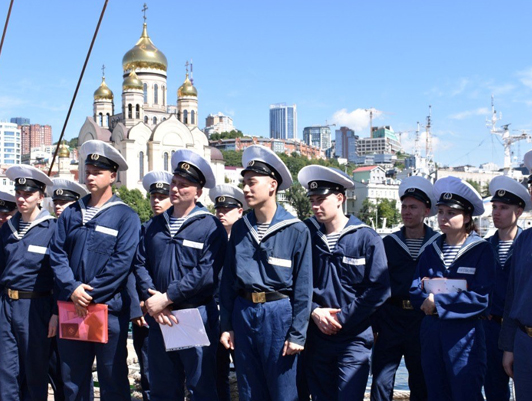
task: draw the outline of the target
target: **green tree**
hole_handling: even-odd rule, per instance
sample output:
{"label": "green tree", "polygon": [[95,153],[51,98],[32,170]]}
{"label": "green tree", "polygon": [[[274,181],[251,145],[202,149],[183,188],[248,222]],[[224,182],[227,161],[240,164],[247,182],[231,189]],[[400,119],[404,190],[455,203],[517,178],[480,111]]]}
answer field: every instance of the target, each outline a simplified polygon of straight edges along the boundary
{"label": "green tree", "polygon": [[209,138],[209,140],[230,139],[232,139],[244,137],[244,134],[239,130],[233,130],[229,132],[223,131],[225,132],[219,133],[211,134]]}
{"label": "green tree", "polygon": [[480,183],[471,179],[466,179],[465,181],[472,185],[479,194],[482,194],[482,191]]}
{"label": "green tree", "polygon": [[143,196],[141,192],[137,189],[130,190],[124,186],[122,186],[115,190],[115,192],[121,199],[125,203],[133,209],[139,216],[142,223],[146,222],[152,217],[152,213],[149,200],[146,196]]}
{"label": "green tree", "polygon": [[400,214],[396,207],[396,200],[382,199],[378,201],[378,210],[379,226],[381,226],[382,219],[386,217],[386,227],[392,227],[400,222]]}
{"label": "green tree", "polygon": [[295,181],[291,187],[285,191],[285,195],[288,202],[296,211],[297,215],[299,219],[303,220],[311,216],[312,214],[310,201],[306,195],[306,191],[303,187],[299,182]]}
{"label": "green tree", "polygon": [[241,167],[242,165],[242,153],[244,153],[240,151],[228,150],[221,150],[221,152],[224,158],[225,164],[227,166]]}

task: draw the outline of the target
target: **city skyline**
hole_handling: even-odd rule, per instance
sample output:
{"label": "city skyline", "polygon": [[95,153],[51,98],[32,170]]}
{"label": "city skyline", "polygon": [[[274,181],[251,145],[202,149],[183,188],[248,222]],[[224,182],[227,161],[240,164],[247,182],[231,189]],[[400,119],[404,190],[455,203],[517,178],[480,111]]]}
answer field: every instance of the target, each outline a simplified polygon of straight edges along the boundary
{"label": "city skyline", "polygon": [[[186,5],[161,0],[148,2],[147,20],[149,33],[154,43],[168,57],[168,104],[175,104],[177,88],[183,83],[186,61],[194,60],[194,84],[198,89],[200,125],[203,129],[207,115],[221,112],[231,117],[236,127],[246,134],[269,137],[268,108],[271,103],[284,102],[298,106],[298,138],[302,140],[302,129],[307,126],[334,124],[351,128],[362,138],[370,135],[369,109],[373,109],[373,126],[391,125],[400,133],[404,148],[411,149],[417,122],[424,124],[431,104],[436,161],[442,165],[482,164],[491,160],[502,166],[503,151],[498,139],[490,135],[484,121],[490,117],[491,95],[495,95],[495,107],[504,113],[499,125],[511,123],[510,129],[527,130],[532,128],[532,55],[521,50],[518,40],[532,33],[526,18],[532,10],[532,5],[525,1],[512,1],[502,5],[492,0],[479,5],[455,1],[418,6],[390,1],[375,4],[341,1],[328,5],[313,2],[253,4],[234,1],[222,4],[212,1]],[[29,117],[33,123],[51,124],[57,141],[103,2],[30,1],[15,3],[0,60],[0,119],[8,121],[12,117]],[[66,131],[66,139],[76,138],[86,116],[92,115],[92,95],[101,82],[101,65],[106,64],[106,81],[115,94],[121,92],[121,59],[137,40],[142,29],[142,1],[118,0],[109,4]],[[514,146],[514,158],[525,153],[532,145],[524,141]],[[305,21],[324,19],[324,28],[308,30]],[[8,9],[6,3],[0,11],[0,19],[4,21]],[[283,13],[277,13],[277,4],[283,4]],[[44,20],[48,29],[39,29]],[[290,46],[279,42],[290,40]]]}

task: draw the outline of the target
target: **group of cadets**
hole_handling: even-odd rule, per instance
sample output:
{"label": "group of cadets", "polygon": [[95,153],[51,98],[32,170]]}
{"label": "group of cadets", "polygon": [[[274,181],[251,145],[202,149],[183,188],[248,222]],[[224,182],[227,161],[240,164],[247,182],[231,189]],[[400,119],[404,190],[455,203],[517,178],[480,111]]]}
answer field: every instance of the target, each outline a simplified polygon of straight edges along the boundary
{"label": "group of cadets", "polygon": [[[0,400],[47,400],[48,381],[52,384],[56,400],[88,401],[93,399],[92,367],[96,357],[101,400],[130,400],[126,341],[131,320],[134,347],[139,358],[144,401],[184,400],[186,390],[192,400],[230,400],[229,369],[231,358],[235,366],[240,400],[363,400],[370,370],[373,374],[371,400],[392,400],[396,372],[404,356],[411,400],[483,400],[482,387],[489,401],[510,400],[509,378],[514,377],[517,400],[529,399],[532,387],[532,335],[530,230],[522,231],[516,223],[523,212],[532,209],[532,202],[526,187],[506,176],[495,177],[489,185],[496,234],[486,240],[477,235],[473,218],[484,213],[484,203],[474,187],[455,177],[442,178],[433,185],[422,177],[409,177],[400,184],[402,228],[382,239],[371,227],[344,212],[347,190],[355,186],[351,178],[339,170],[313,165],[302,168],[297,179],[307,191],[314,216],[302,222],[276,202],[277,193],[292,186],[292,175],[278,156],[267,148],[252,145],[243,152],[243,190],[229,184],[216,185],[211,165],[191,150],[176,150],[171,161],[173,174],[156,170],[145,175],[142,185],[149,194],[153,218],[141,226],[138,215],[112,192],[118,172],[129,168],[121,155],[111,146],[95,139],[81,146],[86,188],[69,180],[51,179],[31,166],[11,166],[5,173],[15,184],[15,196],[0,191]],[[92,343],[58,338],[57,301],[73,302],[77,315],[86,317],[90,303],[108,305],[108,343]],[[160,325],[179,325],[173,310],[198,309],[211,345],[167,352]],[[461,279],[467,284],[458,291],[432,293],[425,288],[439,279]],[[217,213],[214,217],[198,200],[206,187]],[[46,192],[53,198],[55,217],[41,207]],[[436,213],[441,234],[434,232],[424,221]],[[532,151],[525,155],[525,164],[532,170]]]}

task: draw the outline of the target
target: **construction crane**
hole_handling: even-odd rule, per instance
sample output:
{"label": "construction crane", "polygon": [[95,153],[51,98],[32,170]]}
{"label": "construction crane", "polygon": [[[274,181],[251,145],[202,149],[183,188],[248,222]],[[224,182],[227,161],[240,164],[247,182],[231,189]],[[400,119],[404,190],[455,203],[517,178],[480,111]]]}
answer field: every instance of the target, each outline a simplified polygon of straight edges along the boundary
{"label": "construction crane", "polygon": [[364,110],[369,113],[370,119],[370,137],[373,137],[373,123],[372,125],[373,117],[373,113],[375,112],[379,114],[377,115],[386,114],[393,114],[395,113],[386,112],[378,110],[372,107],[373,108],[365,109]]}

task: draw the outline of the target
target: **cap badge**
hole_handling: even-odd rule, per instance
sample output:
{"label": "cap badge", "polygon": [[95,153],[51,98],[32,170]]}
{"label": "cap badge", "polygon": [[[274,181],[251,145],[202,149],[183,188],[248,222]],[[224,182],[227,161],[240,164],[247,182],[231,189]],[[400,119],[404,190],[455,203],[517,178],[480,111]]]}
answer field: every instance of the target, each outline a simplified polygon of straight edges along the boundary
{"label": "cap badge", "polygon": [[63,195],[63,189],[57,189],[56,191],[56,195]]}
{"label": "cap badge", "polygon": [[504,197],[506,193],[507,192],[503,189],[501,189],[497,191],[497,196],[502,197]]}
{"label": "cap badge", "polygon": [[254,166],[255,162],[255,160],[251,160],[248,164],[248,166]]}
{"label": "cap badge", "polygon": [[181,169],[182,169],[186,171],[190,170],[190,164],[189,164],[185,162],[181,164]]}
{"label": "cap badge", "polygon": [[99,159],[100,155],[98,154],[91,154],[90,158],[95,161]]}
{"label": "cap badge", "polygon": [[18,180],[18,184],[22,185],[26,184],[26,178],[19,178]]}
{"label": "cap badge", "polygon": [[315,182],[311,182],[309,186],[310,189],[317,189],[318,187],[318,183],[314,181]]}
{"label": "cap badge", "polygon": [[416,188],[409,188],[405,191],[410,193],[415,192]]}
{"label": "cap badge", "polygon": [[451,200],[453,196],[453,194],[451,193],[444,193],[443,195],[443,199],[446,200]]}
{"label": "cap badge", "polygon": [[6,203],[2,200],[0,200],[0,206],[4,206],[5,204]]}
{"label": "cap badge", "polygon": [[217,198],[217,202],[223,202],[221,203],[225,202],[226,198],[225,200],[225,196],[221,196]]}
{"label": "cap badge", "polygon": [[164,183],[162,182],[157,182],[156,185],[155,185],[157,189],[162,189],[164,187]]}

